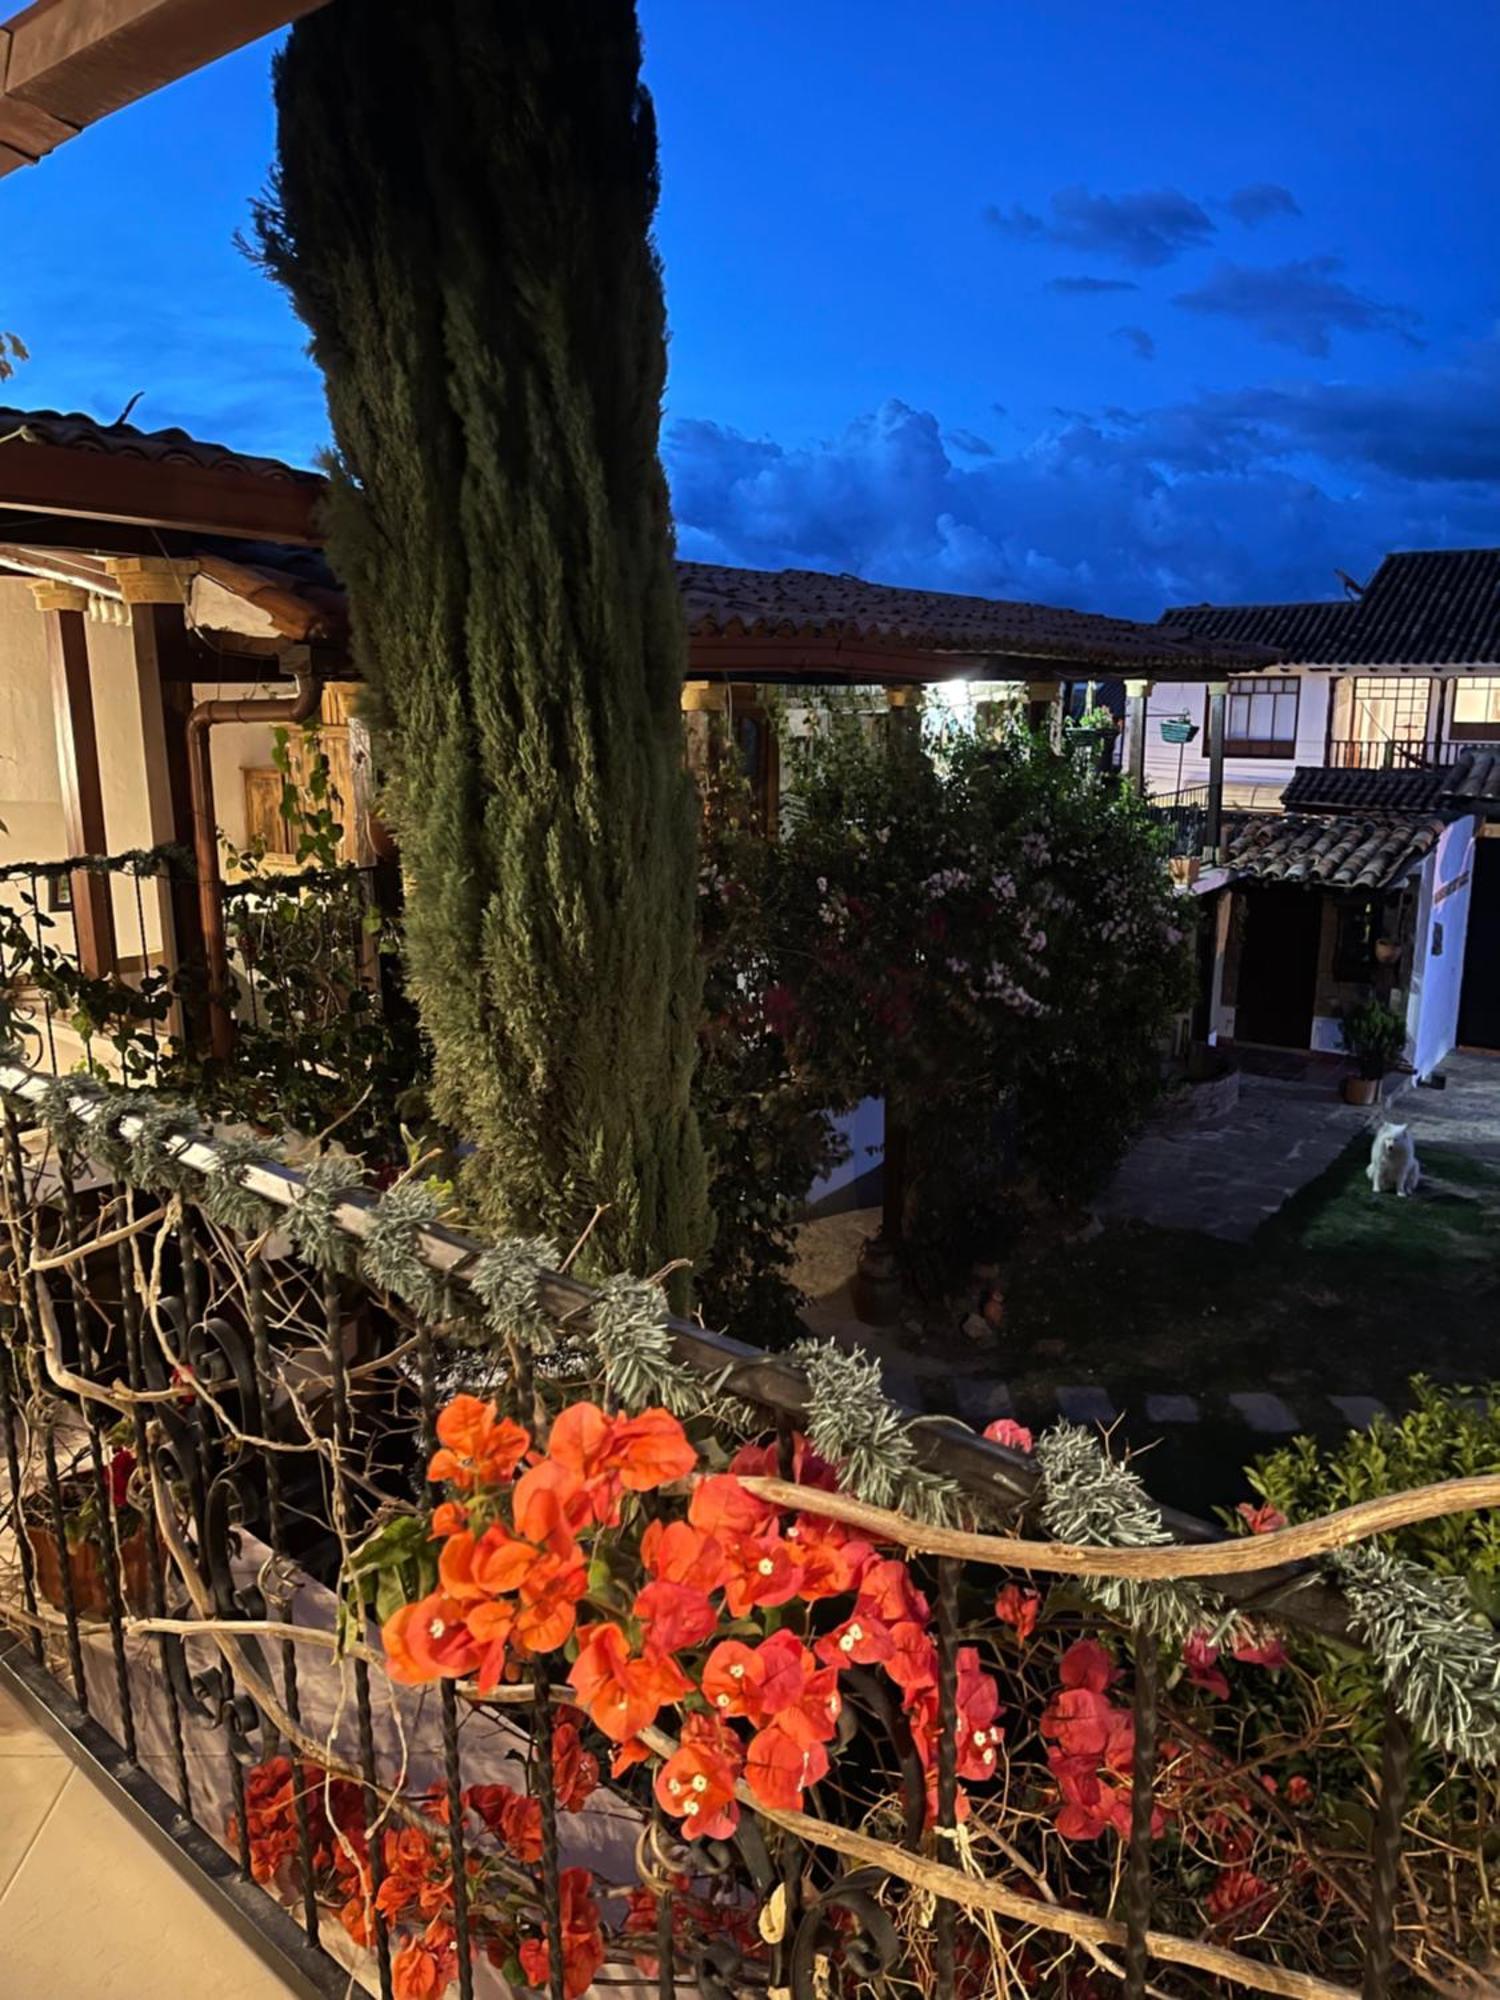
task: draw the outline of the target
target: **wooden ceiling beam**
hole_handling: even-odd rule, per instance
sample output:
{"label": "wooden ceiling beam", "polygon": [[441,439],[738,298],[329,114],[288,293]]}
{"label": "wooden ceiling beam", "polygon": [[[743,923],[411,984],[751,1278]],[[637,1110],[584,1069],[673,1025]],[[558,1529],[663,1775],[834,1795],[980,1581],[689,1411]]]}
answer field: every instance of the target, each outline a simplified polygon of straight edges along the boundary
{"label": "wooden ceiling beam", "polygon": [[0,25],[0,175],[37,160],[87,126],[313,10],[324,0],[37,0]]}

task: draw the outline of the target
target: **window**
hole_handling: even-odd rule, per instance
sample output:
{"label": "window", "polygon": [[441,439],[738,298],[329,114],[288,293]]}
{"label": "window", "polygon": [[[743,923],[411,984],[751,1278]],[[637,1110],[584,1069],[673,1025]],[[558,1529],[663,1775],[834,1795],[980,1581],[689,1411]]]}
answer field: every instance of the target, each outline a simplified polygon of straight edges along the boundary
{"label": "window", "polygon": [[1479,677],[1455,682],[1450,735],[1456,739],[1500,739],[1500,678]]}
{"label": "window", "polygon": [[1225,755],[1231,757],[1292,758],[1296,752],[1300,683],[1294,675],[1258,678],[1236,678],[1230,682],[1225,715]]}
{"label": "window", "polygon": [[1351,681],[1350,736],[1361,743],[1423,743],[1427,730],[1430,685],[1425,678],[1357,677]]}

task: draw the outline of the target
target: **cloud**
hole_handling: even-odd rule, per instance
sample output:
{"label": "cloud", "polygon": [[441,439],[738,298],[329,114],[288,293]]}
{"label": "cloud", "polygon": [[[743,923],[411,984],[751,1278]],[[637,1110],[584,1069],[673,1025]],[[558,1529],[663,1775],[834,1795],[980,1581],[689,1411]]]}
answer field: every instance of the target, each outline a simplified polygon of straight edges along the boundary
{"label": "cloud", "polygon": [[1261,182],[1248,185],[1237,190],[1228,197],[1224,205],[1238,222],[1248,228],[1254,228],[1267,221],[1280,217],[1300,217],[1302,212],[1295,198],[1286,187],[1275,183]]}
{"label": "cloud", "polygon": [[1067,413],[1019,444],[964,463],[934,415],[893,400],[821,444],[793,447],[698,420],[670,424],[665,442],[682,554],[708,560],[847,571],[898,584],[1024,598],[1153,619],[1168,603],[1336,596],[1335,568],[1366,575],[1391,547],[1493,546],[1500,505],[1500,335],[1442,366],[1415,368],[1402,380],[1380,385],[1272,384],[1105,414]]}
{"label": "cloud", "polygon": [[1240,320],[1267,341],[1316,357],[1328,355],[1332,331],[1389,333],[1418,346],[1414,330],[1420,317],[1407,308],[1380,302],[1357,292],[1341,279],[1342,259],[1325,255],[1267,267],[1250,267],[1229,262],[1221,263],[1202,286],[1176,296],[1173,303],[1190,311]]}
{"label": "cloud", "polygon": [[994,457],[995,447],[981,435],[966,429],[951,429],[945,433],[947,443],[967,455],[981,457]]}
{"label": "cloud", "polygon": [[1136,291],[1140,287],[1132,280],[1086,275],[1056,277],[1048,281],[1045,288],[1053,293],[1088,295]]}
{"label": "cloud", "polygon": [[1052,194],[1047,218],[1014,204],[1007,211],[993,205],[985,210],[986,220],[1003,234],[1019,240],[1045,241],[1084,252],[1112,257],[1129,266],[1147,269],[1167,264],[1187,250],[1206,244],[1216,234],[1216,226],[1203,206],[1174,188],[1114,195],[1092,195],[1084,186],[1069,186]]}
{"label": "cloud", "polygon": [[1128,344],[1138,359],[1153,360],[1156,352],[1155,340],[1149,331],[1141,326],[1132,324],[1119,327],[1114,330],[1114,336]]}

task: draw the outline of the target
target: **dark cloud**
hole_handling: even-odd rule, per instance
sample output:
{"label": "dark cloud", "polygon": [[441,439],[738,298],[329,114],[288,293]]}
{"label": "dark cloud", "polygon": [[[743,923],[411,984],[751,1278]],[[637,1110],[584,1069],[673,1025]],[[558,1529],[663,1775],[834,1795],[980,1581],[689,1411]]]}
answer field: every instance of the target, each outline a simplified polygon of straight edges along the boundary
{"label": "dark cloud", "polygon": [[1402,381],[1378,386],[1275,384],[1106,415],[1068,414],[1008,451],[957,464],[935,416],[892,401],[819,446],[788,447],[701,421],[669,426],[666,447],[682,554],[711,560],[851,571],[891,582],[1040,600],[1151,618],[1169,603],[1313,597],[1336,593],[1335,567],[1365,575],[1391,547],[1493,545],[1500,506],[1500,336],[1445,365],[1415,369]]}
{"label": "dark cloud", "polygon": [[1278,217],[1300,218],[1302,210],[1288,188],[1274,183],[1260,182],[1238,189],[1226,199],[1225,206],[1238,222],[1251,229]]}
{"label": "dark cloud", "polygon": [[1418,316],[1409,309],[1377,301],[1355,291],[1341,278],[1342,259],[1321,255],[1263,268],[1222,262],[1203,285],[1175,297],[1174,304],[1194,312],[1238,319],[1266,340],[1318,358],[1329,354],[1331,332],[1391,333],[1415,346]]}
{"label": "dark cloud", "polygon": [[1114,329],[1115,337],[1125,342],[1140,360],[1151,360],[1155,358],[1156,346],[1154,338],[1148,330],[1138,325],[1125,325]]}
{"label": "dark cloud", "polygon": [[1052,194],[1047,217],[1013,204],[1007,211],[993,205],[985,210],[986,219],[1003,234],[1021,240],[1042,240],[1079,251],[1113,257],[1131,267],[1150,268],[1167,264],[1185,251],[1209,242],[1217,228],[1202,205],[1175,189],[1148,190],[1116,196],[1092,194],[1083,186],[1069,186]]}
{"label": "dark cloud", "polygon": [[1114,293],[1139,290],[1139,286],[1132,280],[1109,278],[1085,274],[1074,276],[1060,276],[1047,281],[1046,289],[1055,293],[1085,295]]}
{"label": "dark cloud", "polygon": [[968,455],[979,457],[994,457],[995,447],[981,435],[966,429],[952,429],[945,433],[948,444]]}

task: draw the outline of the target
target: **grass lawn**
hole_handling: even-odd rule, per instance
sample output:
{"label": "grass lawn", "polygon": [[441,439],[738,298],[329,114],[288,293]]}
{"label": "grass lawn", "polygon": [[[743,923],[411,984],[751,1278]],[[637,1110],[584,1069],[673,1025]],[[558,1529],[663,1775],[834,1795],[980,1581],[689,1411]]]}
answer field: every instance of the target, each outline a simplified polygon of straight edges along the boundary
{"label": "grass lawn", "polygon": [[[1136,1225],[1112,1228],[1090,1244],[1062,1248],[1012,1270],[1007,1291],[1008,1319],[1000,1366],[1021,1416],[1049,1417],[1057,1383],[1098,1383],[1126,1413],[1122,1430],[1133,1446],[1159,1439],[1142,1470],[1160,1497],[1201,1508],[1244,1496],[1237,1468],[1273,1441],[1251,1434],[1226,1401],[1232,1391],[1266,1389],[1283,1398],[1313,1432],[1334,1438],[1348,1426],[1327,1395],[1373,1395],[1395,1410],[1405,1405],[1407,1378],[1419,1371],[1444,1381],[1481,1382],[1500,1373],[1500,1170],[1438,1146],[1422,1147],[1423,1183],[1411,1199],[1372,1195],[1364,1171],[1369,1141],[1362,1137],[1245,1245]],[[1146,1393],[1187,1393],[1199,1399],[1204,1421],[1168,1431],[1145,1422]]]}

